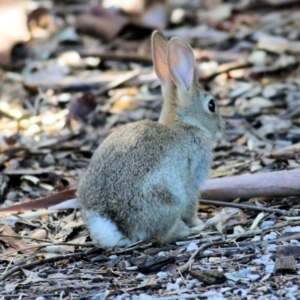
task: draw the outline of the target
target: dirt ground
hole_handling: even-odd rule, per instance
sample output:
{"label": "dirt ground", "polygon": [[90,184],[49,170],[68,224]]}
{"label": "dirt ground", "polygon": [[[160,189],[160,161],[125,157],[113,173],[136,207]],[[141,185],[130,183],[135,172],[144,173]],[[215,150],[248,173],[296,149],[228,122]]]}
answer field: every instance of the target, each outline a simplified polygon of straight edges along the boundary
{"label": "dirt ground", "polygon": [[[300,2],[295,0],[229,0],[107,1],[37,1],[33,2],[2,0],[0,6],[0,202],[3,207],[78,187],[78,181],[87,168],[92,154],[105,137],[122,125],[144,119],[158,120],[162,103],[160,84],[153,70],[151,51],[151,33],[158,28],[169,38],[179,36],[189,42],[194,50],[199,83],[214,96],[226,121],[225,136],[214,145],[214,155],[209,184],[216,184],[214,197],[208,197],[205,189],[199,205],[199,216],[206,224],[205,231],[169,245],[138,243],[125,248],[103,250],[95,247],[92,243],[78,209],[68,202],[64,208],[46,204],[38,209],[20,209],[11,213],[0,212],[0,299],[139,299],[143,300],[208,299],[212,300],[231,299],[300,299],[300,217],[299,213],[300,187]],[[218,179],[235,176],[222,191]],[[270,181],[272,176],[276,176],[276,184]]]}

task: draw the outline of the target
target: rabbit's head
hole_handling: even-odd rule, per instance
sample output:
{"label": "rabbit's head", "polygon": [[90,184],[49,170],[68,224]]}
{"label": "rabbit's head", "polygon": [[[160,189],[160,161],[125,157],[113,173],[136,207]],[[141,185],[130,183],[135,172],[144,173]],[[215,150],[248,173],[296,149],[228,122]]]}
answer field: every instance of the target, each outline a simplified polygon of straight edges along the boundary
{"label": "rabbit's head", "polygon": [[218,107],[213,97],[199,86],[195,77],[195,60],[192,48],[187,42],[180,38],[175,37],[168,41],[159,31],[155,31],[152,36],[152,51],[155,71],[162,84],[162,90],[164,101],[161,116],[159,121],[163,124],[173,124],[178,123],[189,126],[195,127],[204,132],[207,137],[214,138],[218,136],[223,132],[224,122],[220,115]]}

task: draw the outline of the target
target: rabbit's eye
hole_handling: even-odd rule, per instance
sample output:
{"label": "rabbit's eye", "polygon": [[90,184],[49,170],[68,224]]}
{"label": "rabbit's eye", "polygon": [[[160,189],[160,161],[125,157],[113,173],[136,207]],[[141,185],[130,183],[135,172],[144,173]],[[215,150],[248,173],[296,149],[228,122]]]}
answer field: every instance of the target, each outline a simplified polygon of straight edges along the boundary
{"label": "rabbit's eye", "polygon": [[216,109],[214,100],[210,100],[208,104],[208,108],[210,112],[214,113],[215,111],[215,107]]}

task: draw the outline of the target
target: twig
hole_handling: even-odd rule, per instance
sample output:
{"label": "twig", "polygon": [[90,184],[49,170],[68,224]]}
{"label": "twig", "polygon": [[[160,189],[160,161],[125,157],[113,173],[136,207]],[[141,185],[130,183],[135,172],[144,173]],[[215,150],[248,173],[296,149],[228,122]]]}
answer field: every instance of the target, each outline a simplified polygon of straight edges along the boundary
{"label": "twig", "polygon": [[28,239],[39,242],[54,243],[56,246],[57,244],[58,243],[63,243],[67,245],[73,246],[80,246],[80,244],[73,243],[75,244],[72,245],[72,243],[62,242],[57,242],[48,240],[35,238],[31,237],[25,236],[12,235],[0,234],[0,237],[10,237],[22,239]]}
{"label": "twig", "polygon": [[300,107],[294,107],[290,109],[281,116],[284,119],[293,119],[291,118],[298,116],[296,115],[300,114]]}
{"label": "twig", "polygon": [[288,242],[294,239],[295,240],[299,240],[300,238],[300,233],[297,233],[289,236],[280,237],[270,240],[264,241],[266,240],[262,240],[254,242],[249,241],[251,242],[236,243],[237,247],[243,248],[246,247],[251,247],[255,246],[257,247],[262,245],[265,244],[273,243],[278,242],[284,242],[282,241]]}
{"label": "twig", "polygon": [[255,258],[257,254],[255,253],[247,255],[243,255],[240,257],[235,257],[227,259],[222,260],[222,263],[237,262],[245,259],[248,258],[248,259]]}
{"label": "twig", "polygon": [[285,242],[292,240],[292,239],[299,240],[300,238],[300,233],[296,233],[296,234],[288,236],[280,237],[279,237],[273,240],[277,242],[283,241],[287,241]]}
{"label": "twig", "polygon": [[[95,284],[70,284],[67,286],[68,291],[69,289],[73,289],[80,290],[83,289],[90,290],[94,288],[98,289],[102,287],[101,286],[99,282]],[[60,291],[66,287],[60,286],[55,286],[52,288],[47,288],[47,293]],[[105,284],[103,284],[103,287],[105,287]],[[47,296],[45,295],[40,295],[43,296]]]}
{"label": "twig", "polygon": [[144,249],[148,248],[152,246],[152,243],[141,245],[142,241],[138,241],[140,242],[137,242],[128,246],[128,247],[121,250],[114,251],[110,253],[111,255],[115,254],[118,255],[116,254],[121,254],[125,253],[138,249]]}
{"label": "twig", "polygon": [[12,268],[1,276],[0,277],[0,282],[4,281],[7,277],[13,274],[18,271],[22,270],[23,269],[28,269],[41,265],[48,263],[56,262],[56,261],[68,258],[76,257],[88,254],[88,251],[84,252],[78,253],[67,254],[49,258],[47,259],[37,261],[26,265],[20,266],[16,266]]}
{"label": "twig", "polygon": [[[36,249],[42,248],[50,246],[49,244],[45,245],[37,245],[24,248],[20,249],[13,250],[5,253],[5,254],[0,255],[0,260],[3,256],[4,257],[11,254],[16,253],[20,251]],[[91,244],[87,244],[81,245],[83,244],[69,243],[59,242],[57,243],[49,241],[46,241],[46,242],[51,244],[51,242],[53,246],[63,245],[72,246],[83,246],[90,247],[94,247],[96,246]],[[22,238],[23,237],[14,236],[14,235],[10,237]],[[8,238],[8,235],[0,235],[3,236],[7,236]]]}
{"label": "twig", "polygon": [[279,26],[283,26],[287,24],[292,22],[297,21],[299,20],[300,16],[299,12],[295,12],[294,14],[290,15],[287,17],[283,19],[279,18],[276,22],[269,24],[266,25],[260,28],[256,29],[253,30],[253,33],[257,31],[266,31],[272,29],[273,29]]}
{"label": "twig", "polygon": [[62,53],[67,52],[71,50],[75,50],[81,57],[91,57],[89,56],[98,57],[104,61],[111,61],[126,62],[147,63],[152,63],[152,59],[151,55],[142,55],[135,53],[131,52],[109,51],[106,48],[105,50],[93,47],[92,49],[84,49],[81,47],[61,47],[59,50],[55,51],[55,55],[58,55]]}
{"label": "twig", "polygon": [[98,89],[95,93],[98,95],[103,93],[111,89],[115,88],[120,85],[126,82],[139,75],[141,71],[140,67],[135,69],[118,78],[117,79],[110,82],[105,86]]}
{"label": "twig", "polygon": [[[13,264],[14,268],[15,266],[19,266],[24,264],[29,261],[34,260],[32,259],[36,258],[36,254],[33,254],[29,256],[28,257],[27,252],[25,257],[27,257],[23,259],[18,261],[19,262],[14,262],[14,266]],[[9,268],[10,264],[9,264],[9,265],[3,273],[4,274]],[[17,257],[16,255],[15,257],[12,257],[14,258],[10,260],[10,263]]]}
{"label": "twig", "polygon": [[208,80],[208,81],[212,79],[218,75],[234,70],[238,69],[242,69],[247,68],[252,66],[252,63],[251,63],[246,60],[239,60],[241,61],[236,61],[222,64],[218,66],[216,71],[211,72],[209,71],[205,73],[205,72],[202,73],[200,77],[200,79],[204,80]]}
{"label": "twig", "polygon": [[190,295],[184,294],[180,295],[176,295],[167,297],[151,298],[153,300],[169,300],[186,299],[197,299],[195,298],[199,297],[203,298],[203,294],[192,294]]}
{"label": "twig", "polygon": [[13,250],[5,253],[5,254],[0,255],[0,259],[2,259],[2,258],[7,256],[8,255],[19,252],[19,251],[30,250],[36,249],[48,246],[49,245],[41,245],[37,246],[33,246],[20,249]]}
{"label": "twig", "polygon": [[100,57],[101,60],[105,60],[116,61],[126,62],[147,63],[152,63],[152,59],[151,55],[140,55],[135,53],[129,52],[128,53],[122,52],[115,52],[111,51],[108,53],[107,51],[91,49],[92,50],[88,50],[84,49],[86,50],[79,50],[77,51],[80,56],[85,57],[93,56],[96,57]]}
{"label": "twig", "polygon": [[288,157],[292,158],[296,158],[296,156],[300,154],[300,142],[293,144],[284,148],[276,149],[272,149],[268,152],[270,153],[266,153],[266,156],[272,158],[288,158]]}
{"label": "twig", "polygon": [[185,264],[181,266],[177,269],[181,274],[185,272],[190,268],[193,263],[196,256],[201,252],[202,252],[208,248],[215,245],[219,245],[224,243],[224,241],[215,241],[217,242],[212,242],[206,243],[202,245],[193,253],[189,259]]}
{"label": "twig", "polygon": [[261,211],[271,213],[275,213],[280,215],[289,216],[293,216],[297,214],[295,211],[287,211],[279,209],[262,207],[254,206],[254,205],[235,203],[230,203],[221,201],[213,200],[206,200],[202,199],[201,198],[200,203],[211,205],[217,205],[227,207],[231,207],[243,209],[253,210],[257,211]]}
{"label": "twig", "polygon": [[[235,239],[244,238],[255,235],[260,235],[266,232],[268,232],[272,230],[276,230],[281,229],[289,225],[299,225],[300,223],[299,221],[293,223],[291,222],[286,222],[282,224],[275,226],[263,229],[261,229],[253,230],[241,233],[235,234],[226,235],[226,236],[220,234],[219,236],[212,237],[208,238],[204,238],[197,240],[194,241],[199,244],[205,243],[214,242],[218,241],[222,239],[226,241],[228,243],[230,240]],[[201,234],[199,234],[199,236],[203,235],[203,233]],[[226,239],[226,240],[224,239],[225,237]]]}
{"label": "twig", "polygon": [[[221,235],[217,237],[212,237],[208,239],[202,239],[197,241],[198,244],[205,243],[194,252],[186,263],[178,268],[178,272],[182,273],[186,272],[190,268],[194,261],[194,260],[199,253],[202,252],[208,248],[215,245],[219,245],[223,244],[228,243],[233,239],[237,239],[243,237],[247,237],[255,235],[260,235],[265,232],[272,230],[280,229],[287,226],[287,224],[280,224],[282,225],[275,226],[271,228],[250,231],[242,233],[229,235],[227,236]],[[292,239],[298,239],[300,238],[300,234],[298,233],[291,236],[280,238],[271,241],[277,242],[282,241],[289,241]],[[254,242],[250,245],[246,245],[245,247],[251,246],[253,245],[258,246],[264,242],[267,242],[265,241],[257,241],[259,242]],[[237,244],[238,248],[241,245]],[[223,239],[222,242],[218,240]]]}

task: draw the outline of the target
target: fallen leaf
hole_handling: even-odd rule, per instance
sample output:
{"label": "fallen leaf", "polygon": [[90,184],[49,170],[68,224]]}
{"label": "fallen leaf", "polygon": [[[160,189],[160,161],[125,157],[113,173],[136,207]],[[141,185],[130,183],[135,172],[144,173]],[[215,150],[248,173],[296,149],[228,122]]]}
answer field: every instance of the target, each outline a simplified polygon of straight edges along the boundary
{"label": "fallen leaf", "polygon": [[[5,225],[1,232],[4,235],[11,235],[12,237],[7,237],[3,236],[0,233],[0,240],[7,244],[8,245],[24,253],[29,252],[36,251],[33,249],[25,249],[29,247],[28,246],[26,242],[20,238],[20,236],[16,234],[16,233],[10,226],[6,225]],[[17,237],[14,237],[12,236],[16,236]]]}

